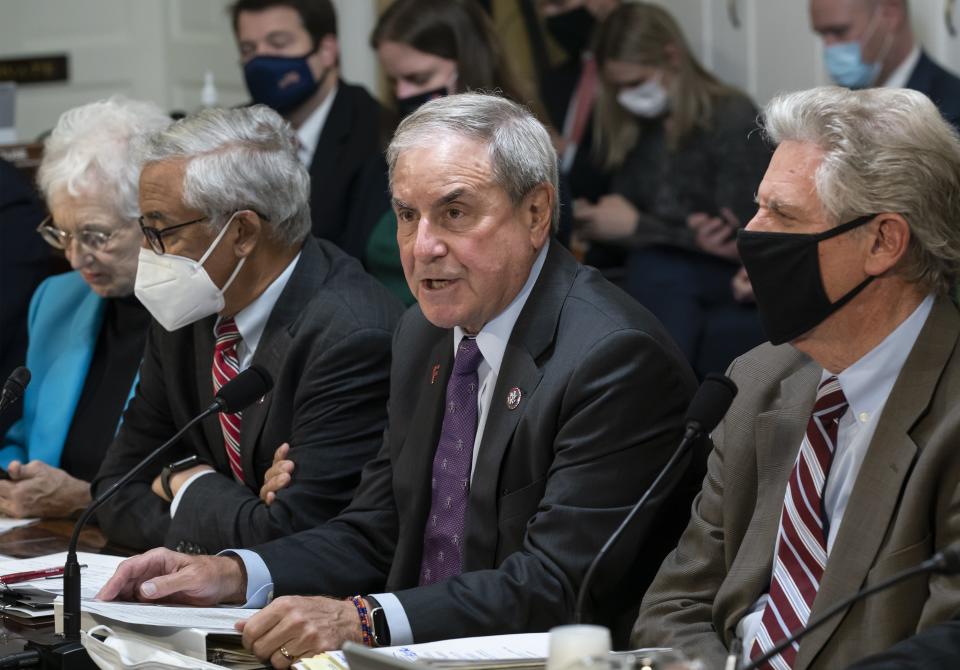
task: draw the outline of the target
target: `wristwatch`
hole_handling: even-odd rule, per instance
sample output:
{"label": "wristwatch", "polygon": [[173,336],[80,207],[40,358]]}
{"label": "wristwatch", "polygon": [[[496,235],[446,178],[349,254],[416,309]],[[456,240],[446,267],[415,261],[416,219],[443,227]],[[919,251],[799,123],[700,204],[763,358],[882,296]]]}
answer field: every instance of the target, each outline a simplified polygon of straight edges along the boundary
{"label": "wristwatch", "polygon": [[185,458],[174,462],[167,465],[162,469],[160,477],[161,487],[168,498],[172,501],[175,496],[170,487],[170,478],[175,473],[192,467],[202,463],[198,456],[195,454]]}
{"label": "wristwatch", "polygon": [[374,642],[377,647],[385,647],[391,645],[390,631],[385,612],[376,599],[368,595],[366,598],[370,606],[370,618],[371,632]]}

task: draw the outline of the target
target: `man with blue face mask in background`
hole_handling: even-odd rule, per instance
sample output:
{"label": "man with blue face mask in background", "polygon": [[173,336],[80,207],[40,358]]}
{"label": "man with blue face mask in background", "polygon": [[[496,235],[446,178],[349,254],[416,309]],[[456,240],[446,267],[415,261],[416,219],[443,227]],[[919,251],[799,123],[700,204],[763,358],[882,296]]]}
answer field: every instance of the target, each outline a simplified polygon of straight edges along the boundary
{"label": "man with blue face mask in background", "polygon": [[907,88],[919,91],[931,98],[946,119],[960,129],[960,78],[935,63],[915,41],[911,27],[907,0],[810,0],[811,27],[823,40],[825,65],[833,81],[839,85],[854,89],[874,87]]}
{"label": "man with blue face mask in background", "polygon": [[299,159],[309,171],[311,183],[312,234],[342,246],[353,208],[361,198],[359,176],[363,164],[381,149],[381,108],[363,87],[349,84],[340,79],[340,60],[335,9],[329,0],[238,0],[230,8],[246,84],[253,103],[265,104],[281,114],[296,130]]}
{"label": "man with blue face mask in background", "polygon": [[[136,549],[165,546],[189,553],[215,552],[225,547],[248,546],[314,526],[338,513],[351,500],[362,466],[376,453],[385,422],[392,332],[402,306],[354,261],[329,242],[310,237],[309,178],[297,155],[292,131],[279,115],[262,105],[232,110],[206,110],[148,138],[143,149],[139,204],[143,237],[134,292],[155,320],[148,333],[138,386],[92,486],[94,495],[104,491],[209,404],[217,390],[253,363],[265,367],[275,382],[272,391],[245,411],[208,418],[188,433],[166,457],[118,492],[98,513],[100,526],[113,542]],[[289,486],[271,496],[260,496],[265,478],[277,475],[274,456],[287,461],[282,474]]]}

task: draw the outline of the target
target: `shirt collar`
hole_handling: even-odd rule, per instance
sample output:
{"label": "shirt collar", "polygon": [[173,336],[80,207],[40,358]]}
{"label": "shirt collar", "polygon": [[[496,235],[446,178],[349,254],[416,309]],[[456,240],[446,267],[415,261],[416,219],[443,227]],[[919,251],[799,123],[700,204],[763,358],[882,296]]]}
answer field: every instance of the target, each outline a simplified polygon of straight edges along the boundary
{"label": "shirt collar", "polygon": [[267,321],[280,295],[287,284],[301,256],[299,252],[279,276],[251,303],[237,313],[234,318],[243,343],[250,352],[255,352],[264,330]]}
{"label": "shirt collar", "polygon": [[[902,368],[919,335],[932,309],[934,298],[929,294],[906,320],[905,320],[877,346],[837,376],[844,394],[855,417],[862,421],[867,420],[883,407]],[[823,378],[829,377],[831,373],[824,371]]]}
{"label": "shirt collar", "polygon": [[301,162],[309,169],[321,133],[339,88],[335,83],[334,86],[318,107],[304,121],[296,131],[296,135],[299,143],[298,156]]}
{"label": "shirt collar", "polygon": [[[541,272],[549,246],[549,239],[537,256],[525,284],[518,294],[503,312],[483,326],[481,330],[476,336],[477,345],[483,356],[485,363],[489,365],[495,375],[499,375],[499,371],[508,341],[518,318]],[[454,356],[465,334],[461,326],[455,326],[454,331]]]}
{"label": "shirt collar", "polygon": [[894,70],[883,84],[883,87],[890,88],[905,88],[920,58],[921,52],[919,46],[915,44],[907,58]]}

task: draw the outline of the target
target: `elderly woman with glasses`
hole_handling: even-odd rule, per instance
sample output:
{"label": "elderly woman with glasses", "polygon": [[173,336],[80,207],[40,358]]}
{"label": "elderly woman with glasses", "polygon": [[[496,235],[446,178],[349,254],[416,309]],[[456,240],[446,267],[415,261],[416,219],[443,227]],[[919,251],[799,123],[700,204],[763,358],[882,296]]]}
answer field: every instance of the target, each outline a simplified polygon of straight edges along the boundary
{"label": "elderly woman with glasses", "polygon": [[144,238],[137,223],[138,211],[137,189],[139,168],[133,147],[138,136],[166,127],[171,120],[152,104],[115,97],[65,111],[45,144],[37,181],[51,213],[36,229],[46,242],[63,252],[75,271],[53,277],[40,284],[32,299],[28,319],[29,340],[26,363],[34,376],[23,398],[23,418],[8,431],[0,451],[0,465],[9,473],[9,480],[0,481],[0,513],[17,517],[66,517],[83,508],[90,501],[89,485],[114,435],[135,383],[151,316],[133,296],[139,250]]}

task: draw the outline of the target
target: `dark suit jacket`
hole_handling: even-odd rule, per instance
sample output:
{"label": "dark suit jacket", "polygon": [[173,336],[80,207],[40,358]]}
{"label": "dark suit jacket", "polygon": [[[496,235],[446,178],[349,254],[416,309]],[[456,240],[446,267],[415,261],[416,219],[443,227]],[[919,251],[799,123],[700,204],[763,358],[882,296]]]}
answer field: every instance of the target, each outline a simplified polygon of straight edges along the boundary
{"label": "dark suit jacket", "polygon": [[[178,446],[117,494],[99,513],[99,524],[113,542],[140,549],[189,543],[212,552],[228,547],[245,547],[310,527],[337,514],[350,500],[364,464],[376,454],[385,422],[391,335],[401,311],[400,303],[360,268],[359,264],[329,243],[307,238],[297,266],[271,312],[252,361],[268,369],[276,384],[264,401],[243,411],[240,446],[245,481],[240,485],[231,477],[218,416],[210,417],[186,434]],[[170,333],[154,322],[149,333],[139,386],[93,485],[94,494],[102,491],[212,402],[213,316]],[[165,464],[195,452],[218,471],[204,476],[188,488],[172,521],[167,503],[150,491],[150,484]],[[292,482],[269,507],[257,497],[276,447],[287,440],[291,445],[290,457],[296,464]]]}
{"label": "dark suit jacket", "polygon": [[948,622],[930,628],[923,632],[895,645],[886,651],[863,660],[850,667],[849,670],[956,670],[960,665],[960,616]]}
{"label": "dark suit jacket", "polygon": [[[708,461],[708,472],[688,526],[675,551],[668,556],[645,596],[632,641],[638,646],[660,645],[677,647],[711,667],[722,667],[726,651],[744,614],[769,587],[775,545],[785,491],[815,400],[822,368],[792,347],[763,345],[736,360],[729,372],[741,391],[713,436],[715,448]],[[960,314],[948,298],[938,298],[886,402],[856,479],[811,612],[811,620],[838,602],[932,556],[936,549],[960,540],[960,394],[956,393],[960,377]],[[936,574],[928,579],[913,578],[851,606],[802,640],[793,670],[840,668],[954,615],[960,608],[960,578]]]}
{"label": "dark suit jacket", "polygon": [[921,51],[920,57],[905,87],[924,93],[936,104],[944,118],[960,131],[960,78],[945,69],[929,58],[925,51]]}
{"label": "dark suit jacket", "polygon": [[380,153],[382,128],[381,107],[363,87],[349,84],[341,80],[335,97],[319,137],[309,171],[311,179],[311,196],[310,201],[313,235],[331,241],[342,246],[354,208],[363,203],[360,179],[362,170],[370,159]]}
{"label": "dark suit jacket", "polygon": [[[36,288],[51,271],[51,250],[35,230],[45,215],[45,211],[29,181],[12,164],[0,159],[0,381],[6,378],[16,367],[25,363],[27,344],[27,315],[31,298]],[[0,416],[0,436],[19,418],[20,407],[11,407]]]}
{"label": "dark suit jacket", "polygon": [[[270,569],[276,594],[349,594],[393,591],[404,605],[416,642],[470,635],[544,630],[569,620],[583,574],[596,552],[674,450],[681,436],[681,418],[697,384],[690,369],[655,318],[593,270],[579,265],[563,247],[553,241],[541,273],[514,327],[502,362],[471,485],[463,574],[445,582],[417,588],[424,528],[430,505],[432,461],[440,431],[447,379],[453,366],[453,333],[427,323],[418,306],[408,309],[395,335],[388,429],[378,458],[366,466],[356,497],[346,511],[324,526],[256,548]],[[635,593],[673,541],[689,510],[686,503],[702,474],[702,458],[689,457],[667,480],[666,489],[608,556],[592,592],[595,615],[606,623],[637,600]],[[504,399],[514,386],[523,393],[519,408],[510,411]],[[435,365],[441,373],[432,380]]]}

